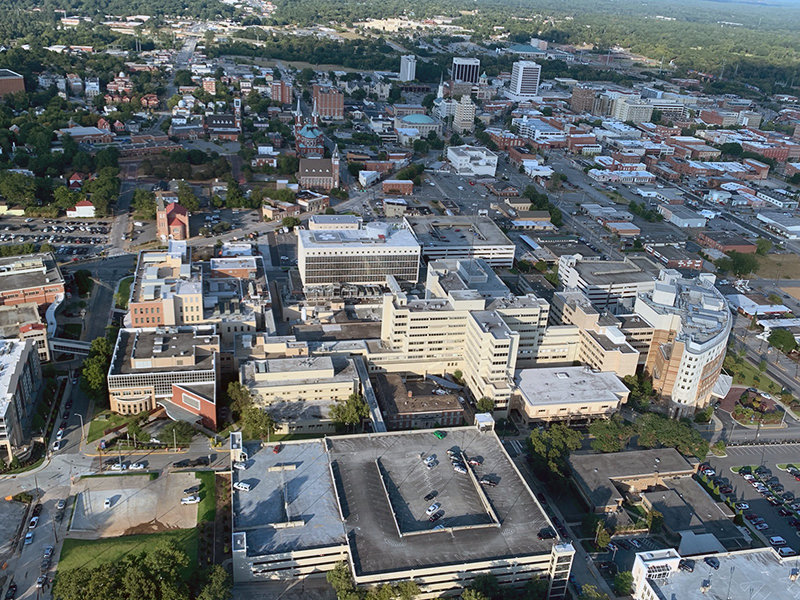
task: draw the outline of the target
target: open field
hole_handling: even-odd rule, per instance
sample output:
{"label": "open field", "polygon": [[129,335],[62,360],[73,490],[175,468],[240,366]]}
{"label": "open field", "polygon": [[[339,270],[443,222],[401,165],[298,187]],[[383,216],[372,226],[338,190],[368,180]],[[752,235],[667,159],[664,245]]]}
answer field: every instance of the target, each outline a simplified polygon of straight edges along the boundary
{"label": "open field", "polygon": [[760,265],[758,276],[765,279],[800,279],[800,256],[793,254],[773,254],[775,255],[759,256],[758,259]]}
{"label": "open field", "polygon": [[179,529],[151,534],[133,535],[100,540],[65,539],[63,545],[58,565],[59,571],[69,570],[84,567],[92,568],[104,563],[113,562],[131,553],[139,553],[152,549],[162,540],[171,540],[189,555],[189,569],[196,569],[197,563],[197,548],[198,542],[196,529]]}

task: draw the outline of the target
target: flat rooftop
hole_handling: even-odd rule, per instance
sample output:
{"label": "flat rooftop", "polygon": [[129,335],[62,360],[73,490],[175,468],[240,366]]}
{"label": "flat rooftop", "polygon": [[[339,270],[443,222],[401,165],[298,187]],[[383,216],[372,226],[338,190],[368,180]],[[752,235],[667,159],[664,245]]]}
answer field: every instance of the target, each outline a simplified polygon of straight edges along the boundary
{"label": "flat rooftop", "polygon": [[[539,541],[534,533],[552,525],[493,432],[481,433],[474,427],[446,428],[444,439],[438,440],[431,431],[327,437],[336,480],[336,488],[341,500],[353,563],[358,574],[362,575],[500,559],[549,553],[556,540]],[[496,487],[477,486],[468,474],[460,474],[452,470],[446,450],[462,451],[469,457],[482,458],[482,465],[474,468],[476,477],[488,476],[499,483]],[[445,515],[438,521],[445,529],[434,530],[425,513],[429,503],[422,496],[434,490]],[[484,507],[479,496],[483,493],[499,519],[499,527]],[[440,463],[429,471],[421,461],[421,456],[434,456]],[[398,534],[393,512],[403,536]]]}
{"label": "flat rooftop", "polygon": [[408,229],[395,227],[385,223],[369,223],[363,229],[311,230],[299,230],[298,235],[298,246],[305,249],[322,250],[329,250],[343,247],[356,250],[363,248],[393,248],[418,250],[420,245]]}
{"label": "flat rooftop", "polygon": [[[245,444],[249,458],[246,471],[233,470],[233,481],[243,481],[252,485],[249,492],[233,491],[233,532],[246,532],[246,556],[256,556],[346,544],[345,532],[338,509],[323,439],[304,442],[285,443],[278,454],[273,452],[273,445],[259,448],[259,444]],[[295,527],[285,526],[292,521]]]}
{"label": "flat rooftop", "polygon": [[41,319],[39,313],[37,304],[31,302],[15,305],[6,305],[0,306],[0,333],[4,337],[15,337],[18,335],[20,326],[31,323],[41,323]]}
{"label": "flat rooftop", "polygon": [[678,451],[673,448],[661,448],[652,450],[628,451],[609,454],[586,454],[574,453],[568,458],[576,482],[584,488],[594,505],[600,507],[614,504],[616,500],[622,501],[622,496],[613,484],[612,480],[624,481],[643,477],[658,473],[664,476],[689,476],[694,473],[694,469]]}
{"label": "flat rooftop", "polygon": [[565,404],[580,404],[604,402],[615,404],[630,392],[614,372],[595,372],[584,366],[561,367],[525,369],[516,371],[515,382],[525,402],[532,407]]}
{"label": "flat rooftop", "polygon": [[640,257],[629,257],[623,261],[579,260],[574,267],[586,283],[590,285],[595,285],[605,288],[610,285],[654,281],[660,269],[659,265],[646,258]]}
{"label": "flat rooftop", "polygon": [[[796,557],[781,559],[771,547],[756,550],[713,555],[720,563],[719,569],[715,571],[703,562],[701,557],[695,557],[695,569],[691,573],[681,570],[673,571],[667,579],[651,580],[650,584],[657,593],[659,598],[679,600],[697,598],[708,600],[726,600],[730,599],[755,600],[797,600],[800,596],[800,579],[792,576],[797,574],[798,562]],[[703,590],[707,583],[707,590]]]}
{"label": "flat rooftop", "polygon": [[4,257],[0,259],[0,292],[6,292],[15,290],[35,288],[45,286],[64,284],[64,279],[51,253],[41,253],[24,256]]}
{"label": "flat rooftop", "polygon": [[489,217],[465,216],[406,216],[405,220],[416,239],[423,248],[434,246],[476,247],[487,246],[515,246]]}
{"label": "flat rooftop", "polygon": [[379,373],[375,376],[380,408],[385,415],[392,415],[412,413],[426,413],[440,411],[456,411],[463,410],[459,402],[457,393],[433,393],[439,386],[430,381],[410,380],[404,381],[402,376],[398,374],[387,374]]}
{"label": "flat rooftop", "polygon": [[[123,329],[119,331],[109,373],[111,375],[168,371],[182,371],[214,369],[214,352],[197,346],[219,347],[219,337],[212,332],[216,329],[212,326],[196,330],[192,327],[177,327],[146,329]],[[185,357],[180,365],[176,359],[171,366],[157,367],[151,366],[152,360],[162,358],[178,359]]]}

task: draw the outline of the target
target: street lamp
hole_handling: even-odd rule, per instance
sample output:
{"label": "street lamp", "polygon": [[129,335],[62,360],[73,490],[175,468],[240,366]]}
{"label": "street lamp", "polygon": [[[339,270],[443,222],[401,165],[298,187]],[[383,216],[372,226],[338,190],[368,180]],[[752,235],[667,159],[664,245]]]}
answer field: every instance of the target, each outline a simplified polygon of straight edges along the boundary
{"label": "street lamp", "polygon": [[80,413],[76,413],[76,415],[79,419],[81,424],[81,442],[85,441],[84,440],[84,423],[82,415]]}

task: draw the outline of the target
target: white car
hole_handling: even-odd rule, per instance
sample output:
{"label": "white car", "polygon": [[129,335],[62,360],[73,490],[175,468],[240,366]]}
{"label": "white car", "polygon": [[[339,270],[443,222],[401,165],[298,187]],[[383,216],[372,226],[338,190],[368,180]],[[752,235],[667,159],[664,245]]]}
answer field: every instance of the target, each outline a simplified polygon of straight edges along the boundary
{"label": "white car", "polygon": [[30,545],[33,541],[33,539],[34,535],[32,531],[28,531],[25,536],[24,545]]}
{"label": "white car", "polygon": [[246,492],[250,491],[251,487],[247,482],[243,482],[239,481],[234,483],[233,486],[237,490]]}
{"label": "white car", "polygon": [[117,463],[112,464],[110,468],[110,470],[115,471],[123,471],[127,470],[127,465],[124,463],[115,462]]}
{"label": "white car", "polygon": [[441,506],[441,504],[437,502],[429,506],[427,510],[426,511],[426,515],[430,516],[431,515],[437,511]]}
{"label": "white car", "polygon": [[104,508],[110,508],[112,504],[112,498],[108,497],[110,498],[106,498],[104,502]]}
{"label": "white car", "polygon": [[56,440],[61,440],[63,436],[64,432],[64,429],[59,429],[56,434]]}
{"label": "white car", "polygon": [[181,499],[181,504],[183,505],[198,504],[200,501],[200,497],[196,495],[190,495],[192,496],[188,496]]}
{"label": "white car", "polygon": [[242,462],[234,462],[233,464],[233,468],[239,470],[246,470],[247,467],[246,463]]}
{"label": "white car", "polygon": [[133,464],[130,467],[131,470],[145,470],[146,467],[145,467],[144,463],[138,462]]}
{"label": "white car", "polygon": [[62,445],[61,442],[61,440],[56,440],[53,444],[53,451],[56,452],[60,450]]}
{"label": "white car", "polygon": [[750,508],[748,503],[744,502],[739,502],[734,505],[737,511],[738,510],[747,510]]}

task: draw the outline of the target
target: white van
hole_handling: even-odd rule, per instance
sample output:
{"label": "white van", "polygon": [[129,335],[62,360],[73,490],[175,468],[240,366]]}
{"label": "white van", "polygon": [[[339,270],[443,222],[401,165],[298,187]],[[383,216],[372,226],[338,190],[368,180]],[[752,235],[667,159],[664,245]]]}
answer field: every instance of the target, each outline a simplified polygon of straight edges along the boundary
{"label": "white van", "polygon": [[771,545],[776,547],[781,546],[786,546],[787,544],[786,540],[783,537],[779,536],[774,536],[769,538],[769,542]]}
{"label": "white van", "polygon": [[240,481],[233,484],[233,487],[238,490],[243,491],[245,492],[250,491],[251,487],[249,483],[241,481]]}
{"label": "white van", "polygon": [[782,557],[787,557],[796,556],[797,554],[793,549],[787,546],[782,546],[778,548],[777,547],[778,554]]}

